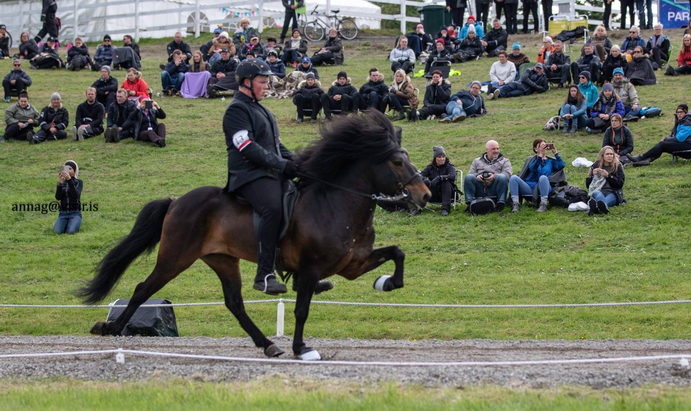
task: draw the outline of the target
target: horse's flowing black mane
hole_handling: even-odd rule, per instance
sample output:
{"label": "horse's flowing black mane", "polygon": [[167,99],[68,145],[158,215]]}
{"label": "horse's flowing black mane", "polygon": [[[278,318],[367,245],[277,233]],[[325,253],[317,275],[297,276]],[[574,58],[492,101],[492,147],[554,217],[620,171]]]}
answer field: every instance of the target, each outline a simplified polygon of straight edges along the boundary
{"label": "horse's flowing black mane", "polygon": [[335,120],[327,127],[322,128],[320,132],[322,138],[317,140],[305,149],[298,153],[300,168],[302,173],[321,178],[335,177],[345,168],[357,161],[365,161],[371,163],[381,163],[391,156],[394,152],[400,149],[400,129],[395,128],[386,116],[374,110],[361,115],[353,115]]}

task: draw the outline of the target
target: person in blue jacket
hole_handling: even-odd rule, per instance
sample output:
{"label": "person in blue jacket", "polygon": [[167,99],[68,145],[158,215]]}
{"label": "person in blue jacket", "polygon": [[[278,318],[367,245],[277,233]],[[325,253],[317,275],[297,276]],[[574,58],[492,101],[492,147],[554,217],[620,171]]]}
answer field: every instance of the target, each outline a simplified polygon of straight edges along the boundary
{"label": "person in blue jacket", "polygon": [[285,65],[278,57],[278,52],[275,50],[271,50],[268,52],[267,63],[273,74],[282,80],[286,76],[286,72]]}
{"label": "person in blue jacket", "polygon": [[[545,212],[547,209],[549,196],[553,190],[553,184],[555,185],[567,181],[563,172],[566,164],[558,153],[554,144],[547,144],[544,139],[537,139],[533,140],[533,150],[536,154],[527,158],[519,174],[511,177],[509,181],[510,194],[513,203],[512,208],[512,213],[519,212],[521,197],[531,196],[535,199],[540,198],[538,212]],[[547,149],[551,149],[555,157],[553,158],[546,155]]]}
{"label": "person in blue jacket", "polygon": [[626,37],[621,46],[622,53],[628,54],[632,56],[636,46],[640,46],[644,50],[646,50],[646,42],[640,36],[640,29],[634,25],[630,28],[629,32],[630,36]]}
{"label": "person in blue jacket", "polygon": [[579,128],[583,128],[586,126],[587,116],[587,101],[581,92],[578,86],[574,85],[570,85],[566,99],[562,106],[560,113],[561,118],[564,120],[563,133],[568,133],[575,134]]}
{"label": "person in blue jacket", "polygon": [[478,81],[473,81],[471,84],[470,90],[461,90],[453,95],[451,97],[449,102],[446,107],[446,117],[439,121],[445,123],[452,122],[456,122],[465,120],[467,116],[474,116],[478,117],[486,114],[486,111],[483,97],[481,95],[481,83]]}
{"label": "person in blue jacket", "polygon": [[587,101],[588,112],[592,108],[599,96],[598,90],[591,80],[590,72],[584,71],[579,74],[579,82],[578,87],[581,92]]}
{"label": "person in blue jacket", "polygon": [[474,26],[476,35],[479,39],[484,37],[484,30],[482,22],[476,22],[474,15],[469,15],[466,23],[461,29],[458,38],[461,41],[467,37],[468,29],[469,26]]}
{"label": "person in blue jacket", "polygon": [[623,117],[625,114],[625,109],[623,103],[616,93],[615,93],[611,84],[605,84],[600,95],[591,109],[590,116],[587,121],[587,125],[586,130],[591,133],[600,133],[610,126],[610,118],[612,114],[617,113]]}
{"label": "person in blue jacket", "polygon": [[[653,161],[660,157],[664,153],[673,153],[679,151],[684,151],[691,150],[691,115],[688,114],[688,106],[685,104],[679,104],[676,111],[675,123],[670,136],[663,139],[652,148],[643,154],[638,156],[627,154],[627,156],[634,164],[634,166],[644,166],[648,165]],[[690,153],[684,153],[682,157],[687,158],[691,157]]]}

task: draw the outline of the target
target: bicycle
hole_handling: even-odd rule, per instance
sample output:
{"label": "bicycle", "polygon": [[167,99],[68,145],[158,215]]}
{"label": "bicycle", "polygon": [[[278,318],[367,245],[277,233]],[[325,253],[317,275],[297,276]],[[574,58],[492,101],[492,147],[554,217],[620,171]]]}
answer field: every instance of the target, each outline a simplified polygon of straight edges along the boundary
{"label": "bicycle", "polygon": [[307,39],[313,42],[317,42],[322,40],[330,27],[335,27],[339,35],[346,40],[352,40],[357,37],[358,32],[358,28],[354,21],[348,18],[341,19],[337,17],[340,10],[330,10],[335,14],[331,15],[323,15],[330,20],[327,22],[321,19],[319,14],[316,12],[318,5],[314,7],[309,16],[315,16],[314,20],[307,22],[305,16],[303,32]]}

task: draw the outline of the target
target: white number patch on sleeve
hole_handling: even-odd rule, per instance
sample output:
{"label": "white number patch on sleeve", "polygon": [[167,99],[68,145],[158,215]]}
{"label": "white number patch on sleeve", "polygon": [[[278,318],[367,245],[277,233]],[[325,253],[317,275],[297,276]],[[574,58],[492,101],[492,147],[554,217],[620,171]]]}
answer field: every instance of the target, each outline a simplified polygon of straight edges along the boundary
{"label": "white number patch on sleeve", "polygon": [[243,130],[236,132],[233,136],[233,143],[236,148],[240,151],[242,151],[248,144],[252,142],[253,141],[249,138],[248,131],[249,130]]}

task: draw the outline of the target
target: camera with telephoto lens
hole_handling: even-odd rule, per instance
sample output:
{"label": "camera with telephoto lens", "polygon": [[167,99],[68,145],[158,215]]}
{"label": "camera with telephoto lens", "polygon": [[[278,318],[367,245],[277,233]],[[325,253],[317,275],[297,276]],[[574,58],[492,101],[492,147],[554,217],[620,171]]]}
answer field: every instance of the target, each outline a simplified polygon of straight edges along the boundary
{"label": "camera with telephoto lens", "polygon": [[482,173],[482,178],[484,179],[488,179],[490,177],[491,173],[485,171],[485,172]]}

